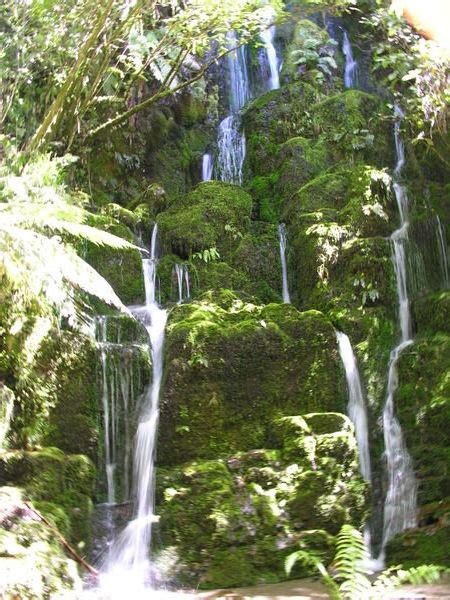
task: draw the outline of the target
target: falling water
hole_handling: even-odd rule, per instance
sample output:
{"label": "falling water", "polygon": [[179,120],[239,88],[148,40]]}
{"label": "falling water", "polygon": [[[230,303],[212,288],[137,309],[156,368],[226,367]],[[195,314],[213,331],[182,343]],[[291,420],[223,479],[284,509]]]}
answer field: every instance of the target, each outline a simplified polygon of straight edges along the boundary
{"label": "falling water", "polygon": [[416,525],[416,499],[417,487],[411,459],[405,445],[400,424],[395,416],[394,407],[394,397],[398,387],[398,374],[397,365],[402,352],[413,343],[412,339],[410,309],[407,287],[406,254],[406,244],[408,236],[408,217],[409,202],[406,188],[399,181],[405,160],[404,147],[400,132],[401,121],[405,117],[397,105],[395,111],[396,118],[394,132],[397,160],[394,172],[395,177],[394,190],[400,217],[400,226],[391,236],[393,251],[392,257],[395,270],[398,300],[401,336],[399,344],[392,350],[389,363],[386,401],[383,411],[383,427],[388,479],[388,488],[384,508],[382,545],[378,562],[381,566],[384,562],[384,552],[387,542],[396,534]]}
{"label": "falling water", "polygon": [[[272,25],[260,33],[260,37],[265,47],[265,52],[270,74],[269,81],[269,89],[271,90],[280,88],[279,69],[278,60],[274,43],[274,39],[276,30],[275,25]],[[271,11],[271,16],[274,16],[274,11]]]}
{"label": "falling water", "polygon": [[145,395],[141,408],[139,422],[135,439],[133,475],[133,493],[136,504],[134,518],[115,541],[111,549],[101,577],[101,588],[108,598],[123,598],[124,590],[131,597],[139,597],[153,581],[149,552],[151,542],[152,524],[155,520],[154,513],[154,467],[156,439],[159,415],[159,400],[163,369],[163,350],[167,312],[159,307],[155,300],[157,224],[154,225],[152,236],[150,259],[143,259],[143,268],[146,302],[145,306],[134,309],[134,313],[143,323],[150,338],[153,373],[152,383]]}
{"label": "falling water", "polygon": [[115,342],[108,341],[108,329],[109,317],[102,316],[97,318],[97,344],[100,350],[101,364],[101,391],[104,437],[104,451],[107,497],[107,504],[111,505],[128,500],[129,496],[130,472],[129,466],[131,453],[130,420],[129,412],[136,404],[137,400],[134,380],[135,356],[134,349],[129,345],[120,343],[120,328],[117,333]]}
{"label": "falling water", "polygon": [[178,291],[178,304],[181,304],[185,300],[190,299],[190,282],[189,273],[187,265],[177,263],[174,265],[174,269],[177,281]]}
{"label": "falling water", "polygon": [[280,223],[278,227],[279,241],[280,254],[282,270],[282,295],[284,303],[291,303],[289,291],[288,287],[287,270],[286,255],[287,241],[286,232],[286,228],[284,223]]}
{"label": "falling water", "polygon": [[[242,169],[246,151],[245,136],[241,129],[239,113],[245,104],[251,97],[246,57],[246,48],[241,46],[227,55],[227,64],[230,77],[229,98],[230,114],[222,120],[219,126],[218,137],[217,175],[220,180],[230,183],[242,184]],[[235,32],[230,32],[227,36],[229,48],[237,47],[239,42]]]}
{"label": "falling water", "polygon": [[202,181],[209,181],[212,179],[213,169],[213,158],[211,154],[206,152],[203,156],[202,161]]}
{"label": "falling water", "polygon": [[363,477],[369,484],[371,481],[371,472],[368,433],[367,411],[358,369],[356,359],[348,336],[342,332],[337,331],[336,333],[341,360],[344,366],[347,383],[348,393],[348,403],[347,412],[355,427],[356,438],[358,443],[358,447],[360,470]]}
{"label": "falling water", "polygon": [[251,98],[251,95],[247,65],[246,48],[242,45],[238,47],[239,43],[237,35],[234,31],[230,31],[227,35],[228,48],[237,48],[232,52],[228,53],[227,58],[228,69],[230,77],[229,94],[229,104],[231,113],[237,114]]}
{"label": "falling water", "polygon": [[436,218],[436,232],[439,251],[440,264],[442,273],[442,279],[444,286],[446,289],[450,287],[450,282],[448,262],[447,247],[444,231],[439,217],[438,215]]}
{"label": "falling water", "polygon": [[342,51],[344,55],[345,59],[344,82],[346,88],[353,88],[357,86],[358,82],[358,63],[354,58],[351,43],[347,31],[342,27],[343,34]]}
{"label": "falling water", "polygon": [[219,152],[218,157],[218,174],[220,180],[230,183],[241,184],[243,174],[242,169],[246,151],[245,135],[240,130],[240,122],[237,116],[229,115],[219,124],[218,143]]}

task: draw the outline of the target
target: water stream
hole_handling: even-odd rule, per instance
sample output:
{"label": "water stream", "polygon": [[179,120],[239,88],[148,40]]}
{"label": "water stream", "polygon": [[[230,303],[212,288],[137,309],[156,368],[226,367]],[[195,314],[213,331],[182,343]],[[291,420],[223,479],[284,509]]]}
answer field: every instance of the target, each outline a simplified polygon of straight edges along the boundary
{"label": "water stream", "polygon": [[394,133],[397,161],[394,171],[394,191],[400,218],[400,227],[391,234],[392,256],[396,278],[400,330],[401,334],[398,345],[392,350],[388,368],[388,379],[385,405],[383,411],[383,427],[388,486],[384,507],[382,544],[380,554],[377,560],[379,567],[383,566],[386,543],[396,534],[416,525],[416,504],[417,486],[411,458],[407,450],[400,424],[395,415],[394,399],[398,386],[398,374],[397,365],[402,352],[413,343],[411,325],[410,306],[407,285],[407,274],[406,249],[408,237],[409,200],[406,188],[400,180],[405,160],[404,147],[400,132],[401,123],[404,117],[400,108],[396,106]]}
{"label": "water stream", "polygon": [[369,448],[367,411],[358,368],[355,356],[348,336],[342,332],[337,331],[336,334],[340,356],[344,367],[346,377],[348,393],[348,401],[347,412],[354,425],[358,448],[360,472],[366,482],[371,483],[371,469]]}
{"label": "water stream", "polygon": [[174,266],[174,270],[177,281],[178,297],[177,303],[180,304],[185,300],[188,300],[190,297],[190,282],[189,271],[187,265],[183,264],[176,263]]}
{"label": "water stream", "polygon": [[152,235],[150,258],[143,260],[143,268],[146,301],[144,306],[133,308],[133,313],[144,324],[150,339],[153,376],[152,382],[143,398],[137,430],[134,442],[133,473],[133,498],[135,503],[134,516],[120,535],[115,539],[102,570],[100,581],[101,592],[104,597],[114,599],[122,599],[125,595],[135,598],[145,595],[145,591],[156,582],[149,556],[149,550],[151,545],[152,525],[154,521],[155,451],[159,412],[159,400],[163,370],[163,352],[167,312],[156,303],[157,225],[155,224]]}
{"label": "water stream", "polygon": [[[260,33],[260,38],[264,45],[266,60],[269,70],[268,89],[271,90],[280,88],[279,68],[279,63],[274,43],[276,29],[275,25],[272,25]],[[274,19],[275,13],[271,11],[270,16]]]}
{"label": "water stream", "polygon": [[282,297],[284,303],[291,303],[288,285],[287,270],[286,251],[287,245],[286,228],[284,223],[280,223],[278,227],[279,243],[280,255],[282,271]]}
{"label": "water stream", "polygon": [[211,153],[205,153],[202,158],[202,181],[208,181],[212,179],[213,173],[213,157]]}
{"label": "water stream", "polygon": [[358,83],[358,62],[354,59],[352,46],[349,37],[348,32],[343,28],[341,28],[343,33],[342,49],[345,59],[344,80],[344,84],[346,88],[353,88],[357,87]]}

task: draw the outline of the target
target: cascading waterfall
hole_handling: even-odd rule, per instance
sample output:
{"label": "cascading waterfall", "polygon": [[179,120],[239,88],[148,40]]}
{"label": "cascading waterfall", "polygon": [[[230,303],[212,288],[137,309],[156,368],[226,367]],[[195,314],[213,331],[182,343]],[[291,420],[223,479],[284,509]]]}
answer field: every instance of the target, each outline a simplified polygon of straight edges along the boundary
{"label": "cascading waterfall", "polygon": [[211,153],[205,153],[202,158],[202,181],[209,181],[212,179],[213,171],[213,157]]}
{"label": "cascading waterfall", "polygon": [[[230,114],[221,121],[218,132],[218,146],[217,173],[218,179],[229,183],[242,184],[242,169],[245,156],[245,135],[241,130],[239,113],[245,104],[251,97],[245,47],[241,46],[227,55],[227,65],[230,77],[229,98]],[[237,47],[239,42],[235,32],[230,32],[227,36],[229,48]]]}
{"label": "cascading waterfall", "polygon": [[400,127],[404,116],[400,108],[396,105],[394,133],[397,161],[394,171],[395,181],[394,190],[400,217],[400,226],[391,236],[393,262],[395,270],[398,300],[401,337],[398,345],[392,350],[389,363],[386,400],[383,412],[383,428],[388,480],[388,490],[385,499],[381,551],[377,561],[381,568],[384,562],[384,551],[387,543],[394,535],[416,525],[416,502],[417,486],[411,458],[406,448],[400,424],[395,416],[394,407],[394,398],[398,385],[398,361],[404,349],[412,344],[411,318],[407,286],[406,247],[409,226],[408,217],[409,202],[406,187],[399,181],[405,161],[404,147],[400,132]]}
{"label": "cascading waterfall", "polygon": [[[268,89],[271,90],[280,88],[279,69],[279,65],[276,50],[274,44],[276,29],[275,25],[271,25],[265,30],[260,33],[260,38],[264,45],[265,53],[270,75],[268,82]],[[270,11],[269,16],[271,21],[275,16],[274,11]]]}
{"label": "cascading waterfall", "polygon": [[282,270],[282,297],[284,303],[291,303],[288,285],[287,271],[286,250],[287,246],[286,227],[284,223],[280,223],[278,227],[279,243],[281,264]]}
{"label": "cascading waterfall", "polygon": [[355,427],[356,438],[358,443],[359,462],[361,474],[366,482],[371,483],[371,471],[369,447],[367,410],[356,360],[349,338],[344,332],[337,331],[336,334],[340,356],[344,367],[346,377],[348,392],[348,401],[347,412]]}
{"label": "cascading waterfall", "polygon": [[174,270],[176,277],[177,281],[178,293],[178,304],[180,304],[185,300],[190,299],[190,284],[189,271],[187,265],[183,264],[176,263],[174,266]]}
{"label": "cascading waterfall", "polygon": [[137,400],[134,378],[135,357],[134,350],[129,344],[121,344],[119,328],[114,342],[108,341],[108,326],[110,318],[106,316],[96,318],[96,329],[97,345],[100,351],[101,367],[101,391],[103,418],[104,442],[104,454],[106,481],[107,505],[111,506],[118,502],[123,502],[129,500],[130,488],[130,465],[131,451],[130,422],[129,414],[136,404]]}
{"label": "cascading waterfall", "polygon": [[242,184],[242,169],[245,156],[246,144],[244,135],[239,129],[239,119],[234,115],[229,115],[219,124],[218,143],[218,164],[219,178],[223,181],[230,183]]}
{"label": "cascading waterfall", "polygon": [[134,598],[145,595],[145,591],[153,582],[152,568],[149,558],[149,550],[151,542],[152,524],[155,519],[154,514],[155,453],[159,411],[159,400],[163,369],[163,352],[167,312],[159,307],[156,301],[156,272],[157,258],[156,254],[157,228],[155,223],[152,234],[150,258],[143,260],[143,268],[146,302],[144,306],[133,309],[134,314],[144,325],[150,338],[153,374],[152,382],[143,399],[135,441],[133,475],[133,495],[135,502],[134,518],[113,543],[101,576],[101,591],[109,598],[123,599],[125,593]]}
{"label": "cascading waterfall", "polygon": [[343,33],[342,49],[345,59],[344,80],[344,84],[346,88],[353,88],[357,86],[358,82],[358,63],[354,58],[351,44],[348,33],[344,28],[341,28]]}

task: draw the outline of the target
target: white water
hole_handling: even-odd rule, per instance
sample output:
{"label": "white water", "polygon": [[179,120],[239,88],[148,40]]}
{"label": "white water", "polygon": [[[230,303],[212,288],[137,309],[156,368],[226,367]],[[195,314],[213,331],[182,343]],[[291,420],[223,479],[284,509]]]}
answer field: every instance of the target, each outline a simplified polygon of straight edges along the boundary
{"label": "white water", "polygon": [[371,471],[369,447],[368,434],[367,410],[356,360],[350,341],[347,335],[337,330],[336,335],[341,359],[344,366],[348,391],[348,401],[347,412],[355,427],[355,431],[358,447],[360,471],[365,481],[371,483]]}
{"label": "white water", "polygon": [[213,171],[213,158],[211,154],[206,152],[203,156],[202,161],[202,181],[209,181],[212,179]]}
{"label": "white water", "polygon": [[412,339],[410,310],[407,286],[406,250],[409,224],[408,220],[409,204],[407,190],[399,181],[405,161],[404,147],[400,133],[400,128],[404,115],[397,106],[395,110],[396,118],[394,132],[397,160],[394,172],[395,177],[394,190],[400,218],[400,226],[391,236],[393,251],[392,258],[395,270],[398,299],[399,318],[401,334],[399,344],[392,350],[388,368],[388,378],[386,400],[383,412],[383,428],[388,481],[388,489],[385,500],[383,522],[383,533],[381,549],[377,562],[381,568],[384,563],[384,551],[387,543],[394,535],[416,525],[416,505],[417,485],[410,456],[405,445],[400,424],[395,416],[394,399],[398,386],[398,374],[397,365],[402,352],[413,343]]}
{"label": "white water", "polygon": [[177,281],[178,293],[178,299],[177,303],[180,304],[185,300],[190,299],[190,282],[189,273],[187,265],[177,263],[174,265],[174,269]]}
{"label": "white water", "polygon": [[279,241],[280,255],[282,271],[282,297],[284,303],[291,303],[288,285],[287,272],[286,250],[287,246],[286,228],[284,223],[280,223],[278,227]]}
{"label": "white water", "polygon": [[[217,178],[225,182],[238,184],[242,184],[242,170],[246,149],[245,136],[241,129],[239,113],[251,96],[246,58],[246,48],[241,46],[227,55],[227,65],[230,78],[229,83],[229,100],[230,114],[222,120],[219,126],[218,137]],[[229,48],[237,47],[239,42],[235,32],[229,32],[227,36]]]}
{"label": "white water", "polygon": [[[277,89],[280,87],[279,70],[279,65],[274,42],[275,34],[276,30],[275,25],[272,25],[260,33],[260,37],[265,47],[265,52],[270,75],[268,83],[269,90]],[[273,10],[269,15],[273,18],[275,14]]]}
{"label": "white water", "polygon": [[353,88],[357,86],[358,80],[358,63],[354,58],[351,43],[348,34],[346,30],[342,28],[343,34],[342,52],[343,52],[345,59],[344,82],[346,88]]}
{"label": "white water", "polygon": [[[134,389],[133,373],[134,361],[133,351],[130,347],[120,343],[119,334],[116,342],[107,341],[108,316],[97,317],[97,344],[101,352],[102,388],[101,392],[103,416],[105,469],[107,489],[107,505],[113,505],[118,501],[122,502],[128,500],[130,476],[129,469],[131,446],[128,415],[130,407],[134,406],[136,401]],[[119,479],[121,484],[121,492],[118,498],[116,483]]]}
{"label": "white water", "polygon": [[101,597],[120,600],[126,596],[132,598],[143,597],[154,581],[149,554],[151,542],[152,524],[155,520],[154,513],[155,454],[157,430],[159,417],[159,400],[163,369],[163,351],[167,313],[155,302],[157,225],[155,224],[152,235],[150,258],[142,260],[145,286],[146,305],[133,310],[145,326],[150,338],[153,374],[152,383],[144,397],[141,409],[138,427],[135,439],[133,475],[133,495],[135,502],[134,518],[114,542],[102,570],[100,578],[100,591]]}
{"label": "white water", "polygon": [[241,184],[243,175],[243,163],[245,158],[246,146],[245,137],[244,133],[240,131],[240,122],[238,117],[234,115],[229,115],[219,124],[218,141],[218,171],[219,179],[225,182],[237,184]]}

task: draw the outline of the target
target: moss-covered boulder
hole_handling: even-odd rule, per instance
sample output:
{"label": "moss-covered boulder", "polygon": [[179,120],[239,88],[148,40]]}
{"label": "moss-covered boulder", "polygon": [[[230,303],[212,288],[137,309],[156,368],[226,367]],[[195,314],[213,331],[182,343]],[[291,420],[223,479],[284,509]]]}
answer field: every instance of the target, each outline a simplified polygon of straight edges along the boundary
{"label": "moss-covered boulder", "polygon": [[158,453],[161,464],[172,464],[195,458],[212,459],[231,452],[266,446],[271,435],[269,424],[273,418],[302,411],[334,410],[343,411],[345,404],[345,387],[342,380],[334,330],[328,320],[318,311],[300,313],[291,305],[271,304],[264,307],[244,302],[232,293],[224,291],[221,295],[208,295],[192,304],[178,307],[172,311],[169,322],[166,345],[166,371],[161,407],[161,433]]}
{"label": "moss-covered boulder", "polygon": [[[85,260],[108,281],[124,304],[129,305],[143,303],[144,295],[144,287],[142,273],[142,265],[141,254],[137,248],[117,249],[85,241],[84,246],[80,251]],[[109,216],[102,216],[98,215],[92,224],[106,231],[133,243],[135,242],[135,236],[128,226]],[[121,209],[119,214],[123,215],[125,209]]]}
{"label": "moss-covered boulder", "polygon": [[252,199],[245,191],[235,185],[213,181],[201,183],[189,194],[171,206],[169,210],[159,215],[157,220],[164,249],[185,259],[195,253],[216,248],[221,257],[229,256],[236,245],[239,238],[248,228],[252,207]]}
{"label": "moss-covered boulder", "polygon": [[[169,574],[186,583],[200,582],[200,586],[205,588],[273,582],[285,579],[284,558],[300,544],[305,549],[315,550],[325,563],[332,558],[334,541],[332,536],[344,522],[360,525],[365,513],[365,485],[357,474],[356,444],[351,423],[344,415],[324,413],[290,417],[269,424],[273,429],[273,439],[278,441],[281,449],[261,449],[236,453],[221,460],[195,461],[171,469],[160,468],[157,479],[160,520],[158,530],[164,543],[179,560]],[[307,575],[309,570],[299,565],[295,575]]]}
{"label": "moss-covered boulder", "polygon": [[60,543],[51,528],[41,521],[32,506],[25,504],[21,489],[4,486],[0,488],[0,596],[5,599],[20,598],[24,600],[47,600],[58,597],[75,598],[81,593],[81,580],[75,563],[66,556]]}
{"label": "moss-covered boulder", "polygon": [[91,498],[94,493],[96,470],[94,465],[85,455],[67,455],[56,448],[45,448],[35,452],[12,451],[2,454],[0,458],[0,481],[4,484],[19,486],[24,489],[27,498],[36,503],[36,507],[68,538],[82,549],[87,547],[90,542],[90,521],[93,507]]}

